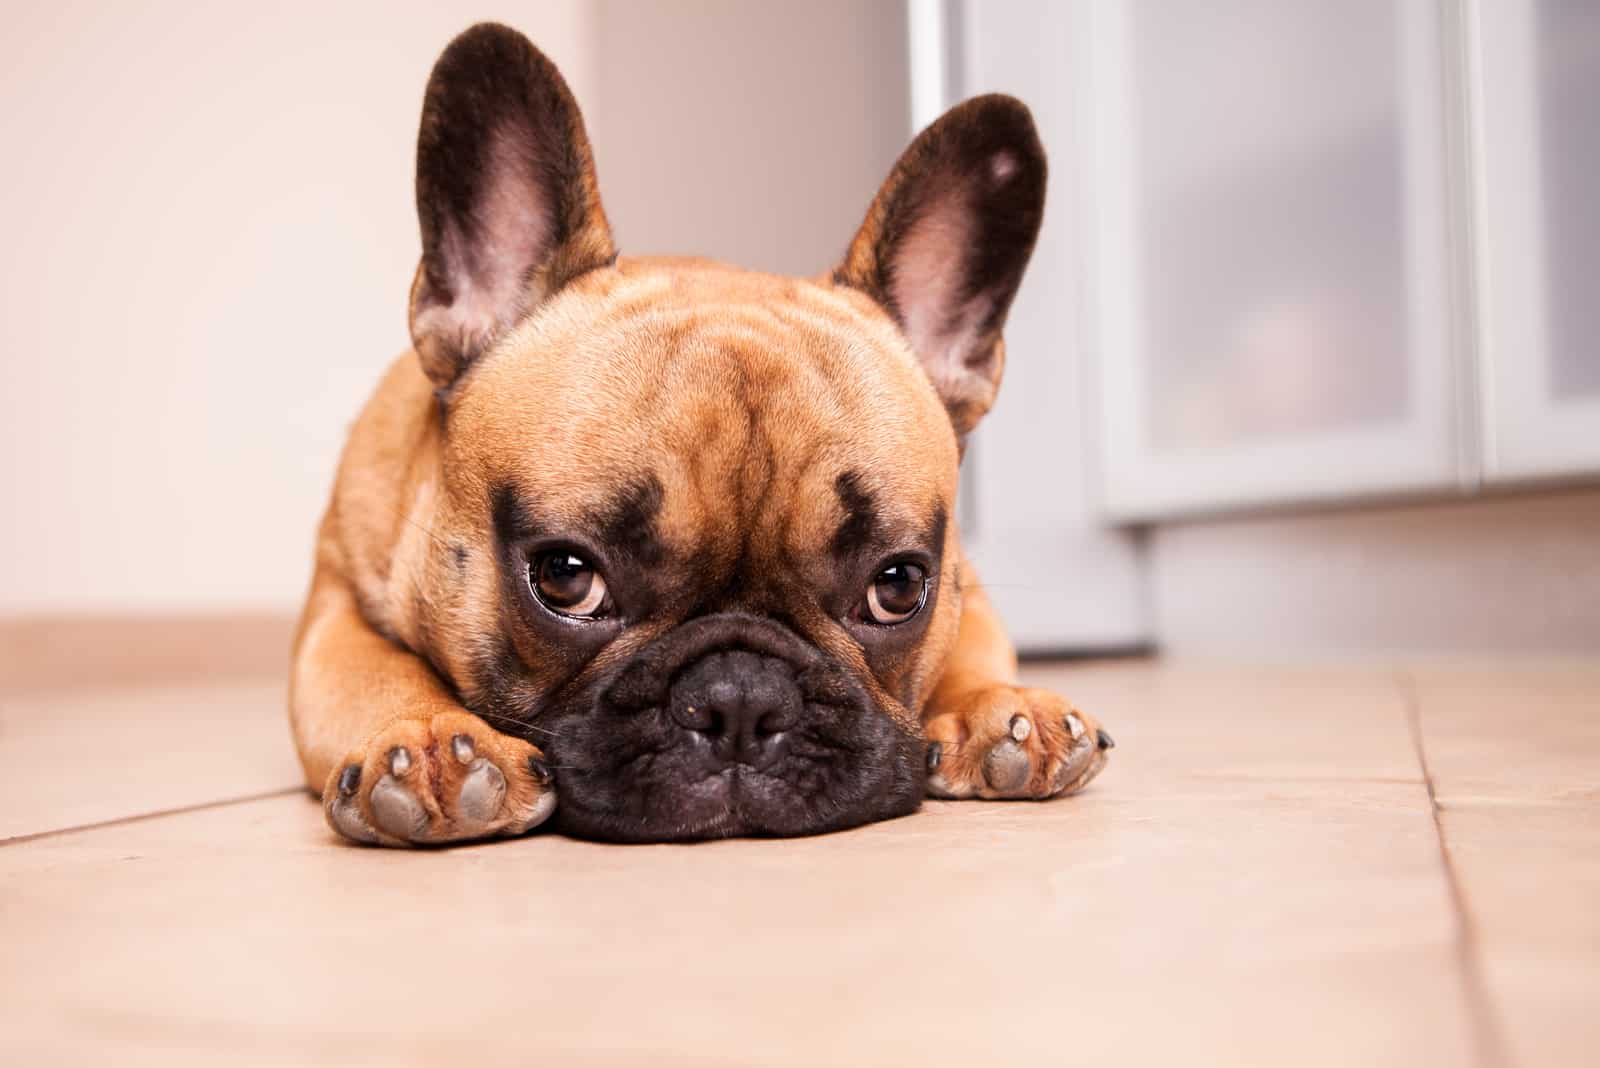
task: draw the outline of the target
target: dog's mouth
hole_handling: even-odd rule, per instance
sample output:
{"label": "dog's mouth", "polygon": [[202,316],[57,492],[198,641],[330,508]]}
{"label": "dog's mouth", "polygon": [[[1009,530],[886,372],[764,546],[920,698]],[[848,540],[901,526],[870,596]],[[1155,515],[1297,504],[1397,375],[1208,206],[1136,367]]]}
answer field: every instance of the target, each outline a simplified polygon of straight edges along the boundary
{"label": "dog's mouth", "polygon": [[633,659],[617,677],[546,720],[555,737],[548,747],[557,769],[557,827],[574,835],[617,841],[673,841],[745,835],[783,836],[819,833],[911,812],[923,793],[923,744],[875,707],[861,684],[785,627],[758,617],[731,614],[703,618],[682,626]]}

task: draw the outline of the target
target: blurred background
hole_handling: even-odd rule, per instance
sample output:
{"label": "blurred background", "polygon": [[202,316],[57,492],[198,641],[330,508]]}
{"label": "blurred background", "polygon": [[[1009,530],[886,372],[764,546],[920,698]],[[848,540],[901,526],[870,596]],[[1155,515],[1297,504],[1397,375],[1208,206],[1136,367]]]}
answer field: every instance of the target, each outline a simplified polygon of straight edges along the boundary
{"label": "blurred background", "polygon": [[1010,326],[1008,379],[968,458],[962,521],[980,564],[1024,648],[1039,653],[1146,648],[1259,655],[1600,651],[1600,205],[1600,5],[1582,0],[1386,0],[714,2],[309,3],[239,6],[165,0],[143,4],[5,3],[0,69],[2,359],[0,619],[291,618],[308,582],[313,534],[346,428],[386,363],[406,347],[405,298],[418,250],[411,186],[415,124],[428,68],[450,35],[484,17],[522,28],[561,65],[586,111],[608,208],[624,253],[699,253],[767,270],[812,275],[837,261],[875,189],[913,132],[959,98],[1001,89],[1033,107],[1053,163],[1047,226]]}

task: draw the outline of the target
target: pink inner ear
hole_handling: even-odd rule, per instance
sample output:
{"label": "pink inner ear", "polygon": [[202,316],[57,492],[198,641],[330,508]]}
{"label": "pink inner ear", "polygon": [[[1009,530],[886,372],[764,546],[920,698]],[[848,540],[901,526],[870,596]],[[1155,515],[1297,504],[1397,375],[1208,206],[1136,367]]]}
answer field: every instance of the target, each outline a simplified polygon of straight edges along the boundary
{"label": "pink inner ear", "polygon": [[474,213],[475,234],[469,235],[453,224],[446,224],[440,237],[440,251],[455,292],[447,315],[458,324],[464,336],[491,337],[520,317],[536,300],[526,292],[529,276],[548,256],[551,235],[550,210],[532,176],[537,173],[536,148],[524,132],[509,123],[491,133],[485,160],[486,175]]}
{"label": "pink inner ear", "polygon": [[964,393],[965,381],[974,369],[968,365],[980,340],[979,330],[990,309],[991,298],[980,292],[963,300],[968,252],[974,236],[972,219],[959,186],[952,186],[933,195],[894,255],[889,289],[909,342],[942,394]]}

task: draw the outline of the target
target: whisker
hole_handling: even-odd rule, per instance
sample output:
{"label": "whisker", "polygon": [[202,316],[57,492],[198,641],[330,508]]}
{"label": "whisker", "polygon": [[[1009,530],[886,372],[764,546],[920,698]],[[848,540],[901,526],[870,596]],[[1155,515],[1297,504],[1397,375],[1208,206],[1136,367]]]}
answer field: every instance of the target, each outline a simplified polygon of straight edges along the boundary
{"label": "whisker", "polygon": [[543,727],[512,716],[486,711],[474,711],[473,714],[492,724],[503,724],[518,731],[534,731],[551,738],[561,738],[560,732]]}
{"label": "whisker", "polygon": [[391,507],[392,511],[404,522],[427,536],[441,548],[449,549],[449,545],[446,541],[403,510],[397,507]]}
{"label": "whisker", "polygon": [[[962,743],[940,742],[942,753],[958,753],[965,749],[970,747],[970,743]],[[930,740],[930,745],[933,744]]]}

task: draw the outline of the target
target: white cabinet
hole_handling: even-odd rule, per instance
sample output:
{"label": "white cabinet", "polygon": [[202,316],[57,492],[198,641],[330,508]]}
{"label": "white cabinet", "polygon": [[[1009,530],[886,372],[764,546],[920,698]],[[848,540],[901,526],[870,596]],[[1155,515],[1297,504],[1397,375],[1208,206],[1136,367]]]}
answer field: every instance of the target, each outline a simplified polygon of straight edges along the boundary
{"label": "white cabinet", "polygon": [[1600,469],[1600,4],[1590,0],[1478,0],[1467,7],[1475,182],[1485,478],[1491,482],[1590,473]]}
{"label": "white cabinet", "polygon": [[1102,434],[1104,510],[1115,519],[1141,519],[1188,511],[1411,490],[1452,489],[1459,481],[1457,328],[1452,320],[1449,181],[1439,11],[1430,3],[1383,0],[1216,0],[1201,5],[1148,0],[1093,0],[1078,5],[1077,90],[1086,115],[1078,165],[1085,168],[1089,330]]}
{"label": "white cabinet", "polygon": [[996,89],[1017,93],[1035,110],[1052,162],[1045,234],[1010,327],[1012,357],[1000,404],[969,457],[968,516],[979,556],[1030,645],[1081,645],[1149,634],[1141,556],[1115,525],[1233,509],[1399,497],[1465,495],[1542,477],[1600,477],[1600,0],[911,0],[913,35],[939,63],[919,63],[923,119],[950,99]]}

